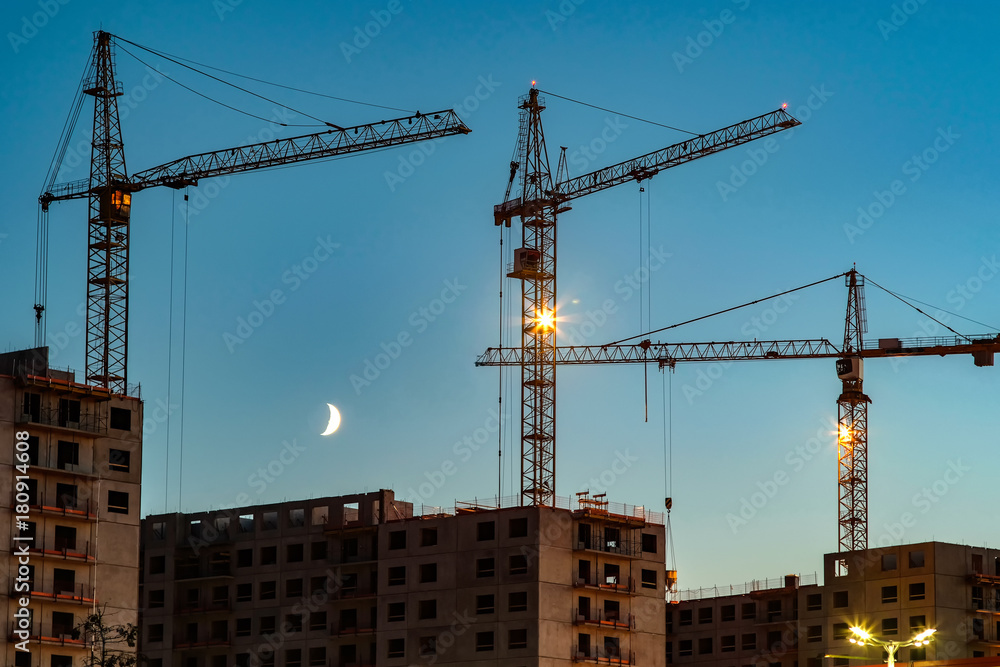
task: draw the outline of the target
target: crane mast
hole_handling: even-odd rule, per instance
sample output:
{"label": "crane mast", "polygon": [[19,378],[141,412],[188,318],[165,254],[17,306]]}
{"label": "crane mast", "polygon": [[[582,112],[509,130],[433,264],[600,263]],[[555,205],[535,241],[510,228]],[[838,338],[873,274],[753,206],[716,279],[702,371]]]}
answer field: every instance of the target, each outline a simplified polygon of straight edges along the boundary
{"label": "crane mast", "polygon": [[534,506],[548,506],[553,504],[555,493],[555,375],[554,354],[556,343],[555,311],[556,279],[556,220],[558,212],[552,195],[552,177],[540,114],[545,108],[539,98],[537,89],[532,88],[527,98],[521,105],[522,113],[526,114],[527,130],[524,143],[525,149],[522,196],[522,249],[510,277],[522,279],[522,347],[529,362],[522,365],[522,503]]}
{"label": "crane mast", "polygon": [[94,97],[95,103],[89,196],[86,348],[86,376],[88,383],[104,387],[116,387],[123,393],[126,384],[128,285],[129,226],[131,193],[120,186],[127,181],[127,176],[117,101],[117,97],[122,94],[122,87],[115,77],[115,66],[109,33],[99,32],[97,38],[91,78],[84,86],[84,93]]}
{"label": "crane mast", "polygon": [[661,171],[801,124],[781,109],[582,176],[560,181],[561,173],[554,180],[550,166],[541,119],[545,105],[534,86],[520,101],[520,126],[515,161],[511,163],[508,197],[517,171],[521,169],[521,196],[494,206],[494,223],[510,225],[511,218],[519,215],[522,226],[522,247],[514,251],[513,269],[507,276],[522,281],[521,306],[521,460],[521,503],[534,506],[551,506],[555,496],[556,421],[555,416],[556,376],[556,236],[558,215],[570,209],[564,204],[573,199],[625,183],[649,178]]}
{"label": "crane mast", "polygon": [[864,277],[853,268],[845,278],[848,294],[843,350],[844,356],[837,361],[837,373],[843,384],[842,392],[838,398],[838,553],[868,549],[868,456],[868,404],[872,401],[863,391],[863,358],[856,356],[863,346],[862,336],[867,330],[864,296]]}
{"label": "crane mast", "polygon": [[[322,132],[188,156],[127,176],[117,101],[123,86],[115,79],[114,36],[100,30],[96,35],[90,67],[82,91],[95,99],[90,178],[50,186],[39,198],[45,227],[50,203],[87,197],[89,201],[86,347],[86,382],[124,394],[127,386],[129,233],[132,193],[159,185],[177,188],[198,184],[198,180],[378,149],[471,132],[452,109],[344,128],[335,126]],[[35,303],[38,345],[44,341],[44,294]]]}

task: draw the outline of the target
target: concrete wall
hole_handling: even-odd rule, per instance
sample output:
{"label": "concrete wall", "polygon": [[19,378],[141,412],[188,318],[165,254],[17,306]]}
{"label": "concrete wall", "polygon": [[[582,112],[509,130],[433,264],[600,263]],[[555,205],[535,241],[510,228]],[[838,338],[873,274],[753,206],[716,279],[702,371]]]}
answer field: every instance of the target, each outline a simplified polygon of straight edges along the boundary
{"label": "concrete wall", "polygon": [[[65,373],[53,374],[53,383],[0,375],[0,497],[14,499],[15,467],[16,432],[27,432],[38,441],[38,460],[27,472],[36,485],[36,504],[29,509],[27,520],[36,525],[36,540],[27,558],[34,571],[34,586],[29,607],[34,613],[33,636],[52,636],[52,613],[71,614],[74,626],[81,624],[95,602],[106,609],[105,620],[108,624],[138,623],[139,541],[143,409],[139,399],[118,397],[65,382],[73,377]],[[78,661],[87,651],[78,641],[57,639],[30,642],[32,664],[49,664],[52,655],[72,656]],[[0,556],[8,565],[0,575],[0,605],[11,620],[22,594],[10,597],[18,565],[9,540],[0,546]],[[0,504],[0,530],[12,536],[17,534],[10,502]],[[81,415],[80,423],[59,418],[59,399],[78,402]],[[3,624],[4,664],[15,665],[15,652],[10,623]],[[111,408],[129,410],[131,427],[127,430],[109,427]],[[128,513],[117,513],[108,505],[109,492],[127,493]],[[75,443],[79,456],[75,464],[59,460],[59,442]],[[40,418],[23,414],[24,393],[39,395]],[[71,571],[75,587],[56,598],[56,570],[63,578]],[[63,510],[58,492],[76,487],[76,506]],[[56,544],[56,530],[75,529],[75,545]],[[127,470],[122,470],[122,461],[110,462],[111,449],[128,452]],[[35,371],[45,374],[43,363]]]}

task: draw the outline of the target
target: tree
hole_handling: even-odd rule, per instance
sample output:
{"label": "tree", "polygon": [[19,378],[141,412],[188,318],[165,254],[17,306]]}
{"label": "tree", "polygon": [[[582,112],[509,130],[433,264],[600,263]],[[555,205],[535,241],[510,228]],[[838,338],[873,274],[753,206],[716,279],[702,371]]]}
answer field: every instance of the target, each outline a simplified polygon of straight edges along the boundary
{"label": "tree", "polygon": [[84,661],[85,667],[137,667],[140,657],[136,650],[139,627],[131,623],[116,625],[110,625],[105,621],[106,606],[94,610],[77,629],[81,632],[91,649],[90,654]]}

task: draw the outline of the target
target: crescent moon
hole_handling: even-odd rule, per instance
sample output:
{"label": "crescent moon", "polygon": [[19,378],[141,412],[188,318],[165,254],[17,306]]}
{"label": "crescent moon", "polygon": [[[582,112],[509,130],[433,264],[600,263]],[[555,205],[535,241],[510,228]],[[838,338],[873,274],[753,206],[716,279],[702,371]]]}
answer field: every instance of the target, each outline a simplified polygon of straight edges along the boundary
{"label": "crescent moon", "polygon": [[341,416],[339,410],[332,404],[328,404],[330,412],[329,422],[325,431],[320,435],[327,436],[332,434],[339,428],[341,421]]}

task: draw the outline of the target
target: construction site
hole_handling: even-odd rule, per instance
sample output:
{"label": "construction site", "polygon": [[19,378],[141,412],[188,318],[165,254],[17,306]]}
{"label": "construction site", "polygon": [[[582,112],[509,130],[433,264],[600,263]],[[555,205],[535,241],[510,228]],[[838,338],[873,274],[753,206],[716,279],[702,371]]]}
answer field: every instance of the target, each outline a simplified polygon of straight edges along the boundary
{"label": "construction site", "polygon": [[[971,58],[986,48],[974,10],[854,7],[828,24],[806,9],[786,19],[734,0],[731,7],[670,9],[567,2],[528,13],[519,8],[324,7],[288,54],[248,46],[254,33],[293,24],[240,2],[220,2],[181,39],[144,26],[65,32],[95,9],[40,5],[8,39],[22,72],[6,97],[11,110],[73,98],[17,133],[12,150],[28,156],[28,137],[52,156],[37,198],[42,160],[8,175],[14,218],[0,230],[0,258],[9,268],[0,369],[0,525],[7,533],[0,605],[7,613],[0,663],[14,667],[330,667],[627,665],[717,667],[1000,666],[1000,557],[993,518],[998,329],[996,193],[982,181],[995,139],[982,109],[927,101],[955,66],[936,60],[924,79],[904,66],[929,30],[974,32],[949,58]],[[411,60],[403,35],[438,35],[484,17],[535,32],[543,53],[511,55],[475,29],[459,33],[467,58],[428,47]],[[566,75],[565,45],[603,77],[661,41],[679,94],[705,93],[704,105],[679,104],[633,72],[622,86],[601,86],[579,63]],[[900,52],[865,61],[884,79],[846,78],[815,43],[826,40]],[[613,8],[625,33],[609,61],[583,34]],[[757,43],[753,23],[801,57],[780,77],[759,66],[779,47]],[[751,73],[730,73],[731,92],[708,86],[721,60],[736,66],[746,52]],[[905,119],[883,139],[857,119],[881,113]],[[338,39],[321,41],[324,12],[337,13]],[[458,61],[454,77],[427,82],[423,72]],[[951,92],[996,97],[961,77]],[[856,103],[868,86],[880,93],[869,111]],[[44,69],[53,79],[44,93],[28,82]],[[166,29],[181,17],[150,9]]]}

